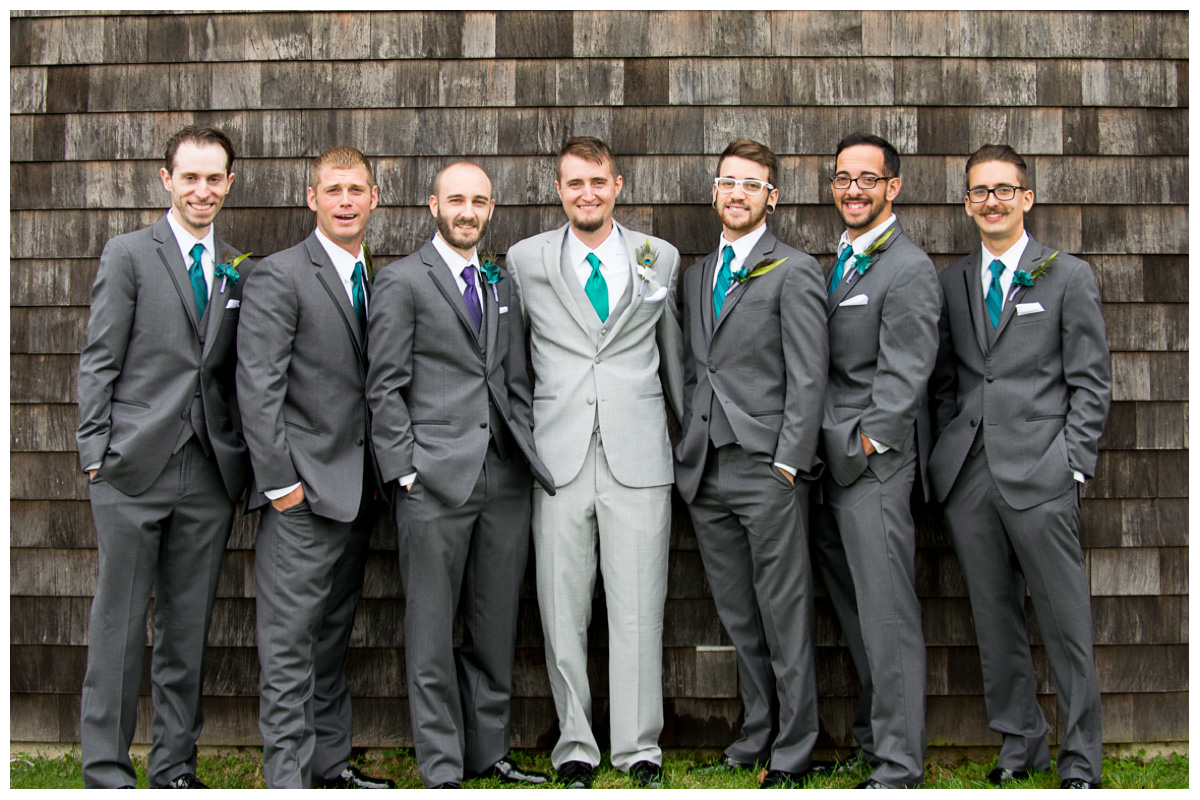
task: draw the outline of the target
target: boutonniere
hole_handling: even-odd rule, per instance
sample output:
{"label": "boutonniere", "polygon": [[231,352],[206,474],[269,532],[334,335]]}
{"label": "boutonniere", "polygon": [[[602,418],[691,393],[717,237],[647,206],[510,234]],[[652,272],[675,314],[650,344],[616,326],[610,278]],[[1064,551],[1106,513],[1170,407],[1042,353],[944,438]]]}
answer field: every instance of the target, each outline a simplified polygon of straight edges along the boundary
{"label": "boutonniere", "polygon": [[[854,268],[856,276],[860,276],[868,270],[873,262],[873,256],[891,237],[895,232],[897,228],[893,227],[875,240],[870,246],[865,249],[863,253],[854,256]],[[853,276],[849,282],[852,282]]]}
{"label": "boutonniere", "polygon": [[638,293],[641,295],[647,282],[654,279],[653,266],[660,254],[650,246],[648,237],[644,244],[635,251],[636,266],[636,272],[641,282]]}
{"label": "boutonniere", "polygon": [[1048,270],[1051,265],[1056,259],[1060,251],[1056,251],[1049,256],[1033,265],[1033,269],[1029,272],[1022,270],[1017,270],[1013,276],[1012,287],[1007,301],[1011,302],[1021,287],[1032,287],[1037,279],[1041,278]]}
{"label": "boutonniere", "polygon": [[485,280],[492,287],[494,299],[498,303],[498,293],[496,285],[498,282],[504,280],[501,270],[497,263],[497,257],[493,250],[488,249],[484,249],[479,252],[479,256],[482,263]]}
{"label": "boutonniere", "polygon": [[225,262],[214,265],[214,276],[223,278],[219,292],[225,292],[227,281],[232,281],[235,288],[241,276],[235,267],[253,253],[246,253],[235,258],[231,258],[233,253],[226,251],[223,255]]}
{"label": "boutonniere", "polygon": [[732,280],[737,284],[743,283],[750,279],[758,277],[769,272],[781,264],[788,259],[785,257],[773,262],[769,259],[765,259],[752,267],[744,266],[736,270],[731,273]]}
{"label": "boutonniere", "polygon": [[373,265],[371,252],[364,241],[361,245],[364,258],[364,267],[366,274],[367,281],[373,281]]}

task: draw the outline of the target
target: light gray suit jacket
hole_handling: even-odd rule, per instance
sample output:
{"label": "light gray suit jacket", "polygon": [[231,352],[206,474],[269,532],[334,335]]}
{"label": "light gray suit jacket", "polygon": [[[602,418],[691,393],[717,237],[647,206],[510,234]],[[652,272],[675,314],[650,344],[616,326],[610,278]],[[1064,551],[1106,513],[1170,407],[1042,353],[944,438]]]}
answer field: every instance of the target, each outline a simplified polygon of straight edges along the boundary
{"label": "light gray suit jacket", "polygon": [[[432,242],[426,242],[419,252],[385,266],[375,281],[369,325],[368,402],[372,412],[372,432],[382,480],[389,483],[415,471],[422,484],[451,508],[467,502],[475,483],[467,478],[479,474],[492,436],[504,443],[503,454],[516,447],[536,478],[553,495],[554,482],[536,453],[532,432],[531,388],[526,370],[523,318],[511,281],[501,279],[493,288],[483,284],[483,324],[478,335],[454,279]],[[493,431],[492,407],[504,427]]]}
{"label": "light gray suit jacket", "polygon": [[710,438],[711,415],[715,406],[723,411],[743,449],[757,460],[796,467],[799,477],[811,479],[819,475],[821,466],[816,454],[821,423],[828,366],[828,331],[826,323],[824,282],[819,265],[811,256],[782,243],[767,229],[745,260],[747,269],[764,260],[788,259],[770,272],[737,285],[727,297],[714,327],[713,280],[721,258],[716,251],[688,269],[683,278],[684,310],[684,402],[683,435],[676,451],[676,483],[685,502],[693,502],[702,476]]}
{"label": "light gray suit jacket", "polygon": [[[944,296],[939,327],[940,341],[937,366],[930,388],[937,436],[930,463],[930,476],[938,501],[944,500],[957,479],[980,424],[990,471],[1004,500],[1016,510],[1025,509],[1063,494],[1073,485],[1073,470],[1091,478],[1096,468],[1098,445],[1111,400],[1110,359],[1099,295],[1089,263],[1061,252],[1032,286],[1011,289],[990,346],[981,277],[982,251],[978,250],[945,269],[940,276]],[[1018,268],[1028,272],[1054,252],[1030,238]],[[1042,311],[1017,316],[1017,304],[1040,304]]]}
{"label": "light gray suit jacket", "polygon": [[[897,221],[892,227],[897,231],[874,253],[870,267],[861,276],[855,271],[853,258],[847,263],[844,278],[827,303],[830,346],[829,375],[822,433],[823,456],[834,480],[841,486],[850,486],[869,466],[879,479],[886,480],[903,465],[922,412],[927,383],[937,354],[937,323],[941,299],[937,273],[929,257],[904,234]],[[865,456],[859,433],[891,448],[886,452]],[[843,305],[861,296],[867,299],[860,304]]]}
{"label": "light gray suit jacket", "polygon": [[[191,285],[177,241],[165,216],[150,227],[114,238],[105,245],[92,295],[87,344],[81,355],[78,385],[80,421],[76,437],[82,467],[103,461],[98,474],[126,495],[139,495],[160,475],[186,425],[196,391],[201,393],[208,437],[230,500],[238,500],[250,476],[234,379],[239,310],[229,301],[240,301],[244,284],[254,265],[247,259],[239,263],[240,283],[215,279],[202,332]],[[216,238],[217,262],[229,261],[242,254]]]}
{"label": "light gray suit jacket", "polygon": [[365,393],[366,367],[365,338],[339,274],[314,233],[301,243],[262,260],[245,286],[238,354],[237,380],[257,493],[248,505],[251,510],[269,502],[260,490],[284,488],[301,481],[310,507],[315,514],[340,522],[352,522],[359,512],[368,462],[374,470],[374,461],[365,457],[370,441]]}
{"label": "light gray suit jacket", "polygon": [[[575,478],[581,468],[597,418],[607,460],[615,478],[625,486],[640,488],[673,483],[672,455],[668,437],[663,392],[677,417],[682,418],[681,338],[675,294],[679,257],[677,249],[663,240],[620,228],[630,259],[631,301],[618,318],[609,317],[599,349],[593,342],[583,315],[594,311],[580,308],[563,276],[561,256],[568,225],[513,244],[507,255],[507,265],[531,331],[533,364],[536,384],[533,398],[534,436],[538,452],[560,488]],[[634,263],[634,253],[648,240],[659,255],[644,286]],[[666,294],[652,302],[647,301],[664,286]]]}

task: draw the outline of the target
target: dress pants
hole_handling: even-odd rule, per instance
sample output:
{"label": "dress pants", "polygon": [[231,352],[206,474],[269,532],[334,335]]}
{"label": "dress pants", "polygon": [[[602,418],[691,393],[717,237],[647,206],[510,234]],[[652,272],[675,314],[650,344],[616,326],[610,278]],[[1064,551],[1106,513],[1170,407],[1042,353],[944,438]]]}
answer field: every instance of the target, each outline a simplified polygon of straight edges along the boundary
{"label": "dress pants", "polygon": [[658,743],[663,724],[662,689],[662,633],[666,591],[670,514],[670,485],[634,489],[620,484],[611,474],[598,431],[594,433],[580,473],[552,497],[539,487],[534,487],[532,521],[537,570],[538,599],[546,645],[547,666],[561,734],[550,755],[555,768],[572,759],[598,766],[601,755],[593,733],[591,691],[587,675],[588,633],[598,566],[603,577],[608,614],[611,759],[613,767],[626,773],[635,762],[646,760],[660,765],[662,756]]}
{"label": "dress pants", "polygon": [[146,617],[152,590],[155,598],[151,682],[154,713],[147,775],[151,786],[162,787],[175,778],[196,770],[196,743],[202,728],[201,702],[205,648],[222,558],[234,517],[234,504],[229,500],[216,463],[205,455],[193,437],[171,456],[161,474],[143,494],[128,497],[99,476],[88,485],[97,531],[99,574],[90,617],[87,668],[82,690],[80,732],[84,783],[89,788],[117,788],[136,785],[136,774],[129,755],[137,718],[137,704],[146,640]]}
{"label": "dress pants", "polygon": [[[504,461],[490,445],[468,501],[453,509],[417,480],[410,489],[397,492],[396,514],[400,543],[400,566],[406,597],[405,650],[410,708],[419,773],[427,787],[482,773],[506,755],[510,748],[512,676],[519,608],[518,594],[526,568],[530,536],[530,473],[518,454]],[[453,622],[458,611],[462,611],[463,639],[456,656],[453,641]]]}
{"label": "dress pants", "polygon": [[357,520],[345,524],[313,514],[305,500],[281,513],[268,504],[264,506],[256,544],[257,638],[260,667],[260,730],[263,736],[264,777],[269,788],[310,788],[314,778],[334,778],[349,763],[351,734],[351,702],[344,672],[345,655],[362,586],[366,555],[373,517],[365,491]]}
{"label": "dress pants", "polygon": [[726,755],[740,762],[768,764],[771,769],[802,773],[808,769],[819,728],[813,650],[812,576],[808,544],[808,484],[793,486],[774,465],[752,459],[738,444],[710,448],[697,496],[689,508],[707,576],[722,624],[736,648],[744,714],[741,737],[725,750]]}
{"label": "dress pants", "polygon": [[1093,653],[1091,603],[1087,572],[1078,538],[1079,490],[1074,486],[1058,497],[1024,510],[1013,510],[1002,498],[991,476],[985,448],[968,457],[945,503],[945,515],[968,588],[980,651],[989,726],[1004,737],[997,766],[1015,770],[1048,768],[1047,722],[1036,700],[1036,682],[1026,626],[1025,605],[1026,588],[1031,596],[1057,692],[1063,736],[1056,764],[1060,778],[1080,778],[1093,783],[1101,781],[1101,703]]}
{"label": "dress pants", "polygon": [[[915,529],[910,510],[910,494],[916,472],[916,451],[911,448],[902,467],[887,480],[882,482],[869,469],[847,488],[826,477],[822,487],[825,501],[815,506],[813,536],[817,559],[869,704],[870,737],[858,738],[873,767],[871,778],[891,788],[922,786],[925,749],[925,694],[926,660],[920,607],[915,590]],[[855,734],[864,726],[860,713]],[[844,589],[853,586],[852,598]]]}

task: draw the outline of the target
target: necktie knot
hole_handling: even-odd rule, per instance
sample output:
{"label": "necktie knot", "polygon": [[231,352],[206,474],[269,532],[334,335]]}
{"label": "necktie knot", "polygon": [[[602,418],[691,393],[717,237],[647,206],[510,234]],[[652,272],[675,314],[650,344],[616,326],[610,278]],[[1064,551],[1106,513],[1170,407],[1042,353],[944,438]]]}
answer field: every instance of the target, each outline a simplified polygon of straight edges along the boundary
{"label": "necktie knot", "polygon": [[461,273],[463,279],[467,287],[474,289],[475,281],[476,270],[474,266],[468,263],[463,269]]}
{"label": "necktie knot", "polygon": [[1005,269],[1004,263],[999,259],[994,259],[989,266],[994,280],[999,281]]}
{"label": "necktie knot", "polygon": [[194,264],[200,264],[205,248],[202,243],[197,243],[191,248],[190,253]]}

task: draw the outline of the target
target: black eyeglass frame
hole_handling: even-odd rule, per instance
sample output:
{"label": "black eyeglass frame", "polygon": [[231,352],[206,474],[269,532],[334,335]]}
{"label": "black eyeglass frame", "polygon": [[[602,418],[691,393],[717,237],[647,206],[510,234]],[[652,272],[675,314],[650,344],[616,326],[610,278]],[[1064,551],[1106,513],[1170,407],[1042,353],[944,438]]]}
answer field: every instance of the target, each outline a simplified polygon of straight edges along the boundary
{"label": "black eyeglass frame", "polygon": [[[861,175],[855,178],[851,178],[845,175],[833,175],[829,180],[832,188],[841,191],[848,190],[852,184],[857,184],[859,188],[865,191],[873,190],[880,181],[887,182],[898,176],[883,176]],[[840,186],[837,185],[838,181],[845,181],[845,186]],[[864,185],[862,181],[869,181],[871,185]]]}
{"label": "black eyeglass frame", "polygon": [[[1016,185],[1006,185],[1002,184],[992,188],[980,187],[976,187],[972,188],[967,191],[967,197],[972,203],[977,204],[985,203],[990,195],[994,194],[999,201],[1006,202],[1015,199],[1018,191],[1029,191],[1028,187]],[[1002,191],[1011,191],[1011,196],[1006,197],[1001,194]],[[977,199],[974,195],[982,192],[982,196]]]}

